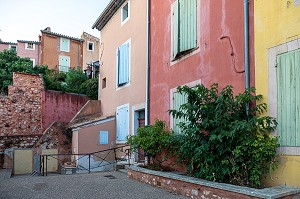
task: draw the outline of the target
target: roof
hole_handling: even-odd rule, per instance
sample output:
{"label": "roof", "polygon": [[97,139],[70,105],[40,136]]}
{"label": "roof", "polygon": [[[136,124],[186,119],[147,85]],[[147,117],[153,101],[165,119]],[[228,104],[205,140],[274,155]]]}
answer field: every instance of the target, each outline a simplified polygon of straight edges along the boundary
{"label": "roof", "polygon": [[41,32],[46,34],[55,36],[62,37],[74,40],[81,42],[83,42],[83,40],[81,39],[69,36],[57,33],[46,30],[41,30]]}
{"label": "roof", "polygon": [[23,40],[17,40],[17,42],[22,43],[30,43],[39,44],[42,42],[37,41],[33,41]]}
{"label": "roof", "polygon": [[6,44],[13,45],[17,45],[17,43],[12,42],[8,42],[0,41],[0,44]]}
{"label": "roof", "polygon": [[82,39],[84,40],[84,38],[88,38],[93,39],[97,41],[99,41],[101,40],[97,37],[90,34],[86,32],[83,32],[81,38]]}
{"label": "roof", "polygon": [[115,119],[115,115],[107,115],[109,116],[95,117],[85,118],[85,120],[83,121],[78,122],[74,123],[70,122],[68,127],[73,129],[76,128],[85,127],[93,125],[98,125],[103,122],[106,121],[106,122]]}
{"label": "roof", "polygon": [[108,22],[114,15],[126,0],[111,0],[107,7],[104,10],[95,22],[92,27],[92,29],[97,28],[100,32]]}

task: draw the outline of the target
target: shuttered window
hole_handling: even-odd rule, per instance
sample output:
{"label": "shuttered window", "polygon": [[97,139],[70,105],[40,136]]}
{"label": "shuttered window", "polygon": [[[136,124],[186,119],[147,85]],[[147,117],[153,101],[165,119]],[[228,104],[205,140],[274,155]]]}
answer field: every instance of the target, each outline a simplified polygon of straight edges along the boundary
{"label": "shuttered window", "polygon": [[118,48],[118,66],[117,83],[118,87],[122,86],[129,82],[129,61],[130,57],[129,48],[129,41]]}
{"label": "shuttered window", "polygon": [[[173,95],[173,109],[175,110],[179,110],[180,106],[186,103],[187,103],[187,96],[179,93],[178,92],[174,92]],[[181,128],[177,125],[181,122],[186,122],[188,121],[183,118],[173,118],[173,131],[177,134],[181,134],[182,132]]]}
{"label": "shuttered window", "polygon": [[65,38],[61,37],[60,40],[60,51],[66,52],[70,52],[70,39]]}
{"label": "shuttered window", "polygon": [[67,72],[69,71],[70,63],[70,57],[66,56],[60,56],[59,59],[59,71],[63,72]]}
{"label": "shuttered window", "polygon": [[196,47],[197,45],[197,0],[176,0],[174,4],[173,5],[173,20],[172,18],[173,24],[173,58],[175,58],[183,54]]}
{"label": "shuttered window", "polygon": [[125,142],[126,140],[126,138],[129,132],[129,107],[127,106],[122,106],[118,108],[117,109],[117,141],[120,142]]}
{"label": "shuttered window", "polygon": [[99,134],[99,144],[108,144],[108,131],[100,131]]}
{"label": "shuttered window", "polygon": [[282,54],[277,56],[277,90],[278,98],[277,102],[278,112],[278,130],[279,138],[281,146],[300,146],[300,49]]}

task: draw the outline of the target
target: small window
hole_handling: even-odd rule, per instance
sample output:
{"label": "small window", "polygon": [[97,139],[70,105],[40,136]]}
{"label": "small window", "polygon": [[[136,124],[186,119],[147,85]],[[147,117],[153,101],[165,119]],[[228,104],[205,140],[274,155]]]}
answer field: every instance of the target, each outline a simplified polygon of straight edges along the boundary
{"label": "small window", "polygon": [[108,131],[100,131],[99,134],[99,144],[108,144]]}
{"label": "small window", "polygon": [[70,39],[64,38],[61,37],[60,40],[60,51],[69,52],[70,52]]}
{"label": "small window", "polygon": [[106,77],[102,79],[102,89],[106,88]]}
{"label": "small window", "polygon": [[123,6],[121,16],[121,22],[124,23],[129,19],[129,11],[130,13],[129,8],[129,2],[128,2]]}
{"label": "small window", "polygon": [[25,45],[25,49],[31,50],[35,50],[35,46],[34,43],[26,43]]}
{"label": "small window", "polygon": [[16,53],[17,49],[17,46],[12,45],[8,47],[10,48],[8,49],[11,49],[15,51]]}
{"label": "small window", "polygon": [[88,51],[94,51],[94,43],[92,42],[88,42]]}
{"label": "small window", "polygon": [[59,59],[59,71],[62,72],[68,72],[70,67],[70,57],[68,56],[60,56]]}

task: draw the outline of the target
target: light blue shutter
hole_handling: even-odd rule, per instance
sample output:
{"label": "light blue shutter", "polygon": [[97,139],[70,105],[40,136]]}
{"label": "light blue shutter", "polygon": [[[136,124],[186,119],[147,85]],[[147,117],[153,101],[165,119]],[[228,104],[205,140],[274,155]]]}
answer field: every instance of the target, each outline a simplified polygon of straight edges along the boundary
{"label": "light blue shutter", "polygon": [[117,141],[126,141],[126,138],[129,132],[128,126],[129,122],[128,113],[128,107],[124,107],[119,109],[118,108],[117,115]]}
{"label": "light blue shutter", "polygon": [[69,52],[70,50],[70,39],[65,38],[61,38],[60,41],[60,50],[65,52]]}
{"label": "light blue shutter", "polygon": [[196,47],[197,31],[196,32],[197,22],[196,23],[197,15],[197,0],[178,0],[179,2],[179,21],[180,26],[179,29],[180,29],[179,34],[180,48],[180,52],[184,52],[185,51]]}
{"label": "light blue shutter", "polygon": [[99,134],[99,144],[108,144],[108,131],[100,131]]}
{"label": "light blue shutter", "polygon": [[118,85],[120,86],[129,82],[129,43],[126,43],[124,44],[118,48]]}
{"label": "light blue shutter", "polygon": [[60,56],[60,60],[59,65],[60,63],[59,70],[63,72],[67,72],[69,71],[70,63],[70,58],[67,56]]}
{"label": "light blue shutter", "polygon": [[[186,103],[187,103],[187,96],[179,93],[178,92],[174,92],[173,95],[173,109],[175,110],[179,110],[180,106]],[[187,122],[187,120],[183,118],[173,118],[173,131],[177,134],[183,133],[182,132],[182,131],[180,127],[177,125],[181,122]]]}
{"label": "light blue shutter", "polygon": [[300,146],[300,77],[300,50],[290,52],[277,56],[277,76],[278,110],[278,130],[280,145],[283,146]]}

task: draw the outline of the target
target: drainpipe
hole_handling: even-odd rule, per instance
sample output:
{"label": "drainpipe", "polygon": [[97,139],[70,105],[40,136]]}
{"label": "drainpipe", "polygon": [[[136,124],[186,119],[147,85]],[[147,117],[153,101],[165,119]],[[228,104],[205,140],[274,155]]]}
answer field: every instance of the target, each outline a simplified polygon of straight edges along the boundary
{"label": "drainpipe", "polygon": [[244,54],[245,76],[245,88],[248,89],[250,88],[250,83],[249,78],[250,80],[249,67],[249,0],[244,0]]}
{"label": "drainpipe", "polygon": [[145,125],[149,125],[150,123],[150,103],[149,105],[150,99],[150,54],[151,50],[150,43],[150,12],[151,0],[147,0],[147,36],[146,52],[147,56],[146,61],[146,108],[145,113],[146,111]]}
{"label": "drainpipe", "polygon": [[78,45],[78,64],[76,68],[76,70],[79,65],[81,68],[80,61],[80,50],[81,40]]}

